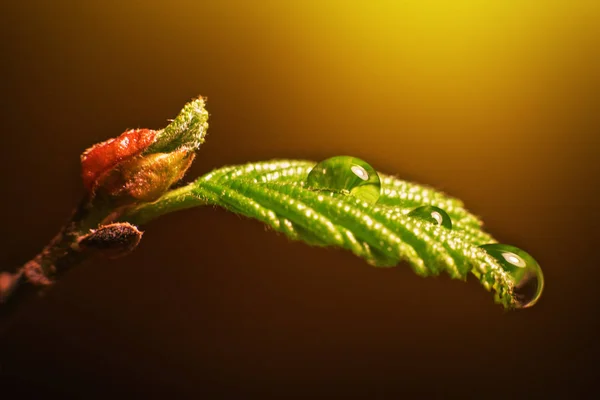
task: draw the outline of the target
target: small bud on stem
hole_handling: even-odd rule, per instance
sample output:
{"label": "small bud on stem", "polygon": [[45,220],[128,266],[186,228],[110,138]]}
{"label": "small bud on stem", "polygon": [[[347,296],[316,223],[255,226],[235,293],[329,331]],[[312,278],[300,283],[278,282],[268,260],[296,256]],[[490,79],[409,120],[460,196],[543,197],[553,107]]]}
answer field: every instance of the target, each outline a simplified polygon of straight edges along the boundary
{"label": "small bud on stem", "polygon": [[133,251],[143,235],[135,226],[124,222],[115,222],[127,208],[155,201],[169,190],[173,184],[182,179],[195,157],[195,152],[204,141],[208,126],[208,112],[204,109],[205,99],[199,97],[186,104],[179,114],[168,126],[161,130],[139,129],[128,130],[119,136],[92,146],[81,155],[82,175],[83,183],[87,193],[71,218],[43,251],[15,272],[0,272],[0,303],[11,297],[21,297],[29,293],[41,293],[43,288],[52,285],[57,277],[72,266],[97,253],[113,258],[123,256]]}
{"label": "small bud on stem", "polygon": [[131,204],[154,201],[168,190],[173,184],[181,179],[193,161],[195,152],[203,142],[208,126],[207,120],[208,114],[204,108],[204,98],[199,98],[187,104],[177,117],[170,125],[159,131],[144,129],[128,130],[118,137],[98,144],[85,151],[81,157],[83,182],[92,198],[98,194],[117,205]]}
{"label": "small bud on stem", "polygon": [[107,174],[122,162],[130,159],[142,153],[154,140],[156,136],[156,131],[145,129],[127,130],[118,137],[97,144],[88,149],[81,155],[82,175],[84,185],[88,191],[93,192],[103,176]]}
{"label": "small bud on stem", "polygon": [[80,251],[95,251],[109,258],[116,258],[124,256],[128,254],[134,250],[140,242],[143,232],[139,231],[133,224],[126,223],[115,223],[103,226],[80,238],[77,245]]}

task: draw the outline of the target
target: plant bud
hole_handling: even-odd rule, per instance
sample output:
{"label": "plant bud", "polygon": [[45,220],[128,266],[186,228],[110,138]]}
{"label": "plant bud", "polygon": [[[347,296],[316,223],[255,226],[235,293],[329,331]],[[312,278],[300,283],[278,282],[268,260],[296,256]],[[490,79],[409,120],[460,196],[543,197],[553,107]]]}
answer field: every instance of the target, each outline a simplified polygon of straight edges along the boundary
{"label": "plant bud", "polygon": [[88,149],[83,153],[81,157],[83,181],[87,190],[93,192],[100,179],[111,171],[122,162],[130,159],[142,153],[154,140],[156,136],[156,131],[145,129],[135,129],[126,131],[118,137],[99,143]]}
{"label": "plant bud", "polygon": [[112,223],[101,227],[92,231],[78,240],[78,246],[80,251],[96,251],[110,258],[116,258],[124,256],[130,253],[136,248],[140,241],[143,233],[130,223]]}
{"label": "plant bud", "polygon": [[100,183],[101,190],[105,192],[112,197],[122,199],[127,202],[150,202],[156,200],[176,182],[180,180],[192,163],[195,156],[193,152],[181,148],[171,153],[157,153],[131,159],[122,163],[103,178]]}
{"label": "plant bud", "polygon": [[198,98],[187,104],[176,118],[164,129],[157,131],[146,129],[128,130],[116,138],[97,144],[84,152],[81,157],[83,183],[92,197],[100,194],[122,205],[140,202],[150,202],[156,200],[175,183],[182,178],[194,159],[194,153],[203,142],[208,126],[208,114],[204,107],[204,98]]}

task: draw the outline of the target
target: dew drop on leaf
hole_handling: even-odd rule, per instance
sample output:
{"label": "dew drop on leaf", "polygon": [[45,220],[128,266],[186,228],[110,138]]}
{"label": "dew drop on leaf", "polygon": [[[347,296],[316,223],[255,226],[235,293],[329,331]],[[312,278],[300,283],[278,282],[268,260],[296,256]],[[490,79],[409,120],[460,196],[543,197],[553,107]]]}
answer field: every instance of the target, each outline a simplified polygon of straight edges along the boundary
{"label": "dew drop on leaf", "polygon": [[408,216],[424,220],[428,222],[436,225],[440,225],[448,229],[452,229],[452,222],[450,216],[442,209],[438,207],[434,206],[422,206],[416,208],[409,213]]}
{"label": "dew drop on leaf", "polygon": [[317,190],[324,190],[347,194],[355,197],[370,204],[375,204],[379,198],[381,185],[379,176],[373,167],[361,159],[349,156],[335,156],[322,161],[315,165],[308,175],[307,180],[307,186],[312,189]]}
{"label": "dew drop on leaf", "polygon": [[514,293],[518,308],[525,308],[533,306],[539,299],[543,290],[544,282],[542,271],[536,260],[526,252],[514,246],[503,244],[496,243],[479,246],[483,249],[499,263],[502,267],[512,278],[514,282]]}

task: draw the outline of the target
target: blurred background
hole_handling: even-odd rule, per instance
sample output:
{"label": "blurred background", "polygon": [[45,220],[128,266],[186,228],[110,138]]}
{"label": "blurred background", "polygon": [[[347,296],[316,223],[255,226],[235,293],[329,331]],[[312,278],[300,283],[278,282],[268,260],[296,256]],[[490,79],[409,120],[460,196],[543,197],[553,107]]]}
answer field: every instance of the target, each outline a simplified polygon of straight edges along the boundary
{"label": "blurred background", "polygon": [[148,225],[141,246],[129,257],[114,261],[95,259],[71,271],[44,299],[22,305],[0,338],[0,391],[27,394],[52,394],[89,398],[116,394],[205,398],[291,397],[338,398],[455,397],[527,398],[553,394],[578,396],[592,387],[598,359],[599,200],[600,147],[599,94],[600,3],[596,1],[218,1],[3,2],[0,8],[0,167],[2,183],[1,266],[20,265],[35,255],[58,230],[82,195],[78,155],[88,146],[135,127],[162,128],[192,96],[208,96],[209,135],[188,175],[189,180],[222,165],[284,157],[314,159],[345,154],[361,157],[380,171],[433,186],[465,201],[498,240],[524,248],[540,262],[546,278],[545,294],[534,308],[506,313],[473,278],[464,283],[446,277],[420,279],[404,264],[392,269],[375,269],[345,251],[310,247],[270,232],[257,222],[216,209],[195,209],[166,216]]}

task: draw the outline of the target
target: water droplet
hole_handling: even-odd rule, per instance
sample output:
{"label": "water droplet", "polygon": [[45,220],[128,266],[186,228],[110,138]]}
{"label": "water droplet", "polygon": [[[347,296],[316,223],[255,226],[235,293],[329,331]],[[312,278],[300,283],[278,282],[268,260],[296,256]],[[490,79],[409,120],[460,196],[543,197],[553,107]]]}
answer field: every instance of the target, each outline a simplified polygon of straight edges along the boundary
{"label": "water droplet", "polygon": [[363,160],[349,156],[335,156],[322,161],[315,165],[308,175],[307,180],[308,187],[318,190],[324,190],[343,193],[351,195],[370,204],[376,203],[380,195],[380,179],[375,169]]}
{"label": "water droplet", "polygon": [[533,306],[539,299],[543,290],[544,282],[542,271],[536,260],[526,252],[514,246],[495,243],[479,246],[483,249],[490,255],[495,258],[502,267],[512,278],[514,282],[514,294],[517,301],[517,308],[525,308]]}
{"label": "water droplet", "polygon": [[434,206],[423,206],[416,208],[409,213],[408,216],[418,218],[437,225],[440,225],[448,229],[452,229],[452,222],[450,216],[442,209],[438,207]]}

